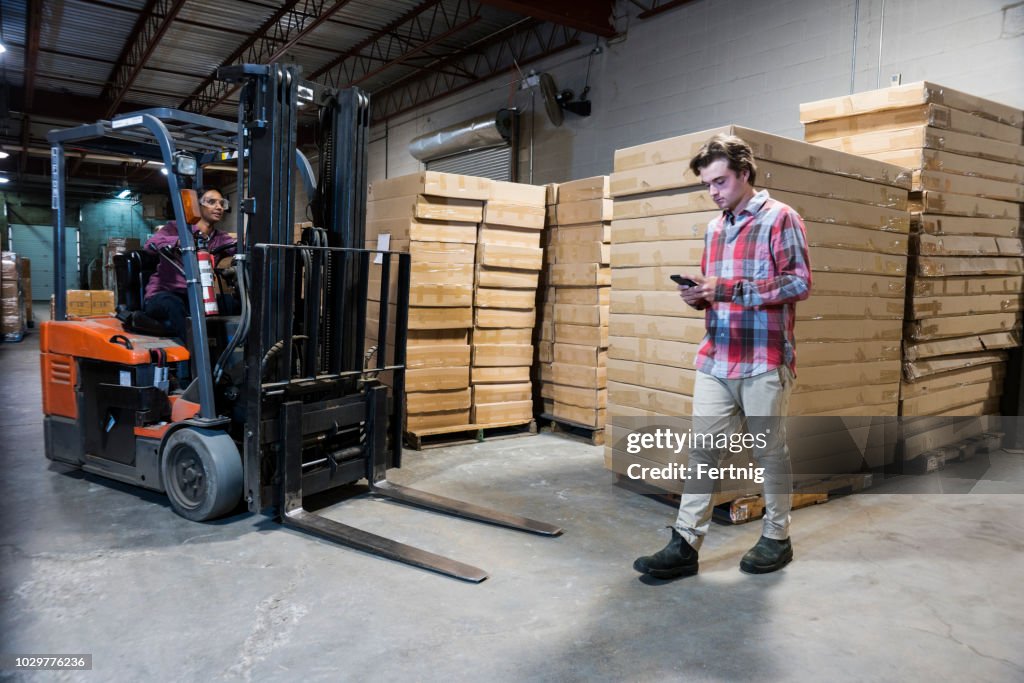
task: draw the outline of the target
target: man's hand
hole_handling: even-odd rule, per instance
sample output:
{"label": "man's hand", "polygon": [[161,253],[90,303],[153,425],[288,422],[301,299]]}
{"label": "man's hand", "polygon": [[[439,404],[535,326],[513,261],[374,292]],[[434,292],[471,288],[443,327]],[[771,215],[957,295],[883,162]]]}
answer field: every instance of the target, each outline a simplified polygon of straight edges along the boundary
{"label": "man's hand", "polygon": [[706,293],[707,287],[707,282],[717,283],[717,277],[706,278],[699,274],[683,273],[682,276],[690,279],[697,283],[697,286],[689,287],[682,285],[676,285],[681,297],[689,306],[699,309],[706,308],[706,304],[712,301],[714,290],[714,283],[710,288],[710,294]]}

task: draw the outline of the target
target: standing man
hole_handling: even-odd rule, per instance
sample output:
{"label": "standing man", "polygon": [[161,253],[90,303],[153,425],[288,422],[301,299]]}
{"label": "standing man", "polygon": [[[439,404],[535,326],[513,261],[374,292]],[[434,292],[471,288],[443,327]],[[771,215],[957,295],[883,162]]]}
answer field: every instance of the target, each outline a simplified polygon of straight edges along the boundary
{"label": "standing man", "polygon": [[[146,285],[144,307],[145,315],[161,324],[167,336],[185,339],[187,327],[186,320],[189,312],[185,276],[162,256],[155,272]],[[235,252],[234,239],[226,233],[218,231],[215,227],[229,207],[229,203],[217,189],[209,189],[200,192],[200,220],[192,226],[194,240],[204,239],[208,250],[222,249],[221,256],[232,256]],[[166,246],[180,246],[176,221],[171,220],[146,241],[145,247],[157,251]]]}
{"label": "standing man", "polygon": [[[753,450],[757,465],[764,470],[765,511],[761,539],[743,557],[739,568],[748,573],[769,573],[784,567],[793,557],[789,533],[792,486],[792,472],[783,421],[796,375],[794,329],[795,303],[810,296],[811,277],[804,224],[791,207],[770,198],[767,191],[753,189],[757,171],[750,146],[735,136],[717,135],[710,139],[690,162],[690,170],[699,177],[722,212],[707,227],[700,274],[683,274],[698,284],[691,287],[679,286],[681,298],[693,308],[706,311],[706,334],[697,354],[693,406],[693,434],[719,434],[727,432],[741,414],[747,418],[748,432],[764,437]],[[637,558],[633,568],[658,579],[697,574],[699,550],[710,525],[714,480],[697,478],[699,464],[717,468],[720,452],[713,448],[692,447],[689,456],[689,475],[669,544],[653,555]]]}

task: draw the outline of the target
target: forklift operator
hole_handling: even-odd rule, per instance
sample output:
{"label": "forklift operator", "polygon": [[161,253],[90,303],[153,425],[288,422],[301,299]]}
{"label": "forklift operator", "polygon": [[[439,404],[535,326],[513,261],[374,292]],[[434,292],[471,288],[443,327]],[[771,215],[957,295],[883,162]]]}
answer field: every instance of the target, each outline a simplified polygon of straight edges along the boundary
{"label": "forklift operator", "polygon": [[[144,314],[161,325],[169,337],[176,337],[182,341],[186,340],[187,318],[189,312],[185,276],[165,259],[161,258],[155,272],[150,279],[145,289]],[[219,256],[231,256],[235,254],[235,240],[228,234],[217,230],[214,226],[222,219],[229,203],[217,189],[208,189],[200,192],[200,220],[192,226],[193,236],[198,241],[200,234],[205,240],[206,248],[212,251],[216,250]],[[145,244],[145,248],[158,251],[167,246],[180,247],[176,221],[172,220],[150,237]],[[231,314],[230,307],[225,300],[220,309],[222,313]]]}

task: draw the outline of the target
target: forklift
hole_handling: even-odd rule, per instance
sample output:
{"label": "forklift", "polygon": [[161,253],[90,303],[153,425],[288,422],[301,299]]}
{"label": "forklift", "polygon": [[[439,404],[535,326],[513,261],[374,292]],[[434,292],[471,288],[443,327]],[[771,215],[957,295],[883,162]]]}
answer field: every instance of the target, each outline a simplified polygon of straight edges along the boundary
{"label": "forklift", "polygon": [[[55,319],[41,324],[40,339],[46,458],[106,477],[167,494],[174,512],[199,523],[227,515],[245,505],[251,513],[273,510],[280,523],[359,550],[471,582],[485,580],[484,570],[326,518],[303,506],[305,497],[344,493],[365,480],[362,491],[401,503],[545,536],[561,534],[557,526],[390,483],[386,471],[401,466],[410,255],[364,248],[369,96],[356,88],[334,89],[301,79],[299,67],[287,65],[241,65],[219,69],[218,78],[238,85],[240,96],[236,122],[165,108],[153,108],[50,133],[55,257]],[[65,155],[82,150],[159,162],[164,165],[181,253],[132,252],[118,259],[118,315],[67,318],[65,257]],[[236,255],[221,274],[234,280],[242,312],[234,316],[206,314],[197,248],[190,226],[195,222],[204,165],[233,163],[237,170]],[[156,258],[176,258],[186,281],[190,328],[185,343],[133,326],[132,309],[141,309],[146,278]],[[296,146],[299,115],[317,115],[318,174]],[[371,268],[380,281],[376,347],[367,347]],[[304,183],[312,224],[295,240],[295,181]]]}

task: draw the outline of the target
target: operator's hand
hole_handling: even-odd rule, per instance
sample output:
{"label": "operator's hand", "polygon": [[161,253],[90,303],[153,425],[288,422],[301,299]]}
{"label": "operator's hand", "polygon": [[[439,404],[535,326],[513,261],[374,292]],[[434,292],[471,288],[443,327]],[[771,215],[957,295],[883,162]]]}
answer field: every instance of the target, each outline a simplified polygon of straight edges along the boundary
{"label": "operator's hand", "polygon": [[[700,309],[706,307],[705,302],[709,301],[705,296],[703,291],[706,278],[700,274],[686,273],[682,273],[681,275],[694,281],[698,284],[692,287],[688,287],[683,285],[676,285],[681,297],[689,306]],[[714,290],[711,289],[712,295]]]}

